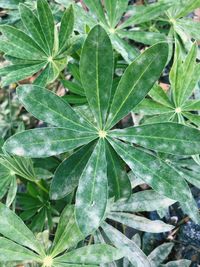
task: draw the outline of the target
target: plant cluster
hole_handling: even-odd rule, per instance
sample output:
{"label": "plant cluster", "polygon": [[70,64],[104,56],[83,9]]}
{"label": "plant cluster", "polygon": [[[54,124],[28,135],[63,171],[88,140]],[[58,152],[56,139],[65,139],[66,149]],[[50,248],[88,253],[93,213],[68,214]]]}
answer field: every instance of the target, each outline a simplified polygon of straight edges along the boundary
{"label": "plant cluster", "polygon": [[[195,41],[199,39],[199,24],[185,17],[200,5],[200,0],[184,1],[159,0],[155,3],[142,6],[130,5],[128,0],[85,0],[81,2],[59,0],[50,2],[46,0],[28,1],[13,0],[0,2],[0,6],[7,11],[7,17],[0,22],[0,49],[7,64],[0,71],[2,88],[10,91],[10,85],[17,87],[11,95],[16,94],[22,106],[17,114],[27,111],[36,119],[29,127],[13,127],[8,124],[2,134],[0,156],[0,240],[0,265],[8,267],[22,263],[26,266],[60,267],[131,266],[137,267],[176,266],[190,266],[191,261],[183,259],[163,264],[174,246],[169,242],[158,247],[147,256],[143,251],[140,238],[137,234],[132,239],[126,233],[126,229],[132,228],[140,232],[157,233],[170,233],[176,226],[169,222],[162,220],[170,206],[178,202],[183,211],[196,223],[200,223],[199,210],[191,191],[191,184],[200,189],[199,175],[200,155],[199,115],[200,105],[195,93],[199,79],[198,47]],[[169,69],[170,89],[166,92],[160,87],[160,81]],[[150,220],[146,215],[156,210],[160,217],[158,220]],[[130,119],[139,113],[143,118],[136,124]],[[59,88],[65,86],[64,94],[58,94]],[[143,184],[149,185],[147,190],[141,190]],[[10,97],[8,109],[12,105]],[[14,120],[18,119],[16,114]]]}

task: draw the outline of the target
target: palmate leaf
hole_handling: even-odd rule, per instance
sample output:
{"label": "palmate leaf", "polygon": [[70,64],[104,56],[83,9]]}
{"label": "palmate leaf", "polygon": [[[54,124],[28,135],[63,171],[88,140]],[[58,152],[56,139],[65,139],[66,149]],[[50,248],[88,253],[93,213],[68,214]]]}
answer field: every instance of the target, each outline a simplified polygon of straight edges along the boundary
{"label": "palmate leaf", "polygon": [[176,41],[174,62],[172,68],[170,72],[171,91],[167,94],[160,86],[156,85],[152,89],[149,93],[150,99],[145,99],[134,108],[133,112],[141,113],[145,115],[157,115],[150,117],[145,117],[142,123],[147,124],[157,123],[170,121],[177,122],[184,124],[193,124],[197,126],[199,125],[199,116],[192,111],[199,111],[198,100],[189,100],[192,94],[199,79],[199,74],[200,68],[198,63],[196,63],[196,44],[194,43],[191,49],[184,60],[181,53],[181,49],[180,44]]}
{"label": "palmate leaf", "polygon": [[109,135],[113,137],[118,138],[125,141],[138,144],[149,149],[152,149],[156,151],[173,154],[184,155],[194,155],[200,153],[200,141],[199,130],[179,124],[173,123],[168,123],[164,123],[150,124],[136,127],[132,127],[120,130],[115,130],[111,131]]}
{"label": "palmate leaf", "polygon": [[90,234],[93,231],[97,229],[104,216],[106,209],[108,194],[107,190],[108,186],[107,177],[106,158],[105,151],[105,144],[104,140],[100,139],[97,144],[80,178],[79,184],[76,196],[76,201],[75,208],[77,222],[81,231],[86,235]]}
{"label": "palmate leaf", "polygon": [[[126,70],[120,81],[113,99],[110,110],[106,126],[107,130],[108,129],[115,125],[118,121],[126,115],[145,97],[159,77],[166,63],[167,59],[168,47],[166,43],[160,43],[155,45],[148,49],[135,60]],[[126,92],[126,94],[123,93]]]}
{"label": "palmate leaf", "polygon": [[81,79],[85,92],[88,102],[97,120],[100,129],[102,129],[105,125],[106,118],[110,100],[112,84],[113,76],[113,57],[112,46],[109,38],[107,34],[104,29],[100,26],[95,26],[91,31],[88,36],[83,47],[81,56],[80,67],[80,71]]}
{"label": "palmate leaf", "polygon": [[[128,7],[128,0],[117,0],[115,1],[111,0],[107,0],[103,2],[100,0],[90,1],[92,0],[85,0],[84,2],[88,8],[90,12],[79,11],[77,16],[77,20],[81,26],[82,22],[87,25],[94,25],[95,23],[87,18],[88,14],[92,17],[96,17],[96,24],[99,23],[100,21],[101,26],[106,30],[110,37],[112,44],[114,48],[126,61],[129,65],[140,53],[139,50],[128,43],[128,42],[123,39],[130,36],[120,36],[121,29],[134,24],[140,24],[146,21],[149,21],[156,18],[165,12],[172,5],[171,1],[168,3],[162,3],[164,2],[149,5],[146,7],[137,10],[129,19],[123,18],[123,23],[121,23],[121,18],[125,12],[129,10]],[[149,39],[148,44],[154,44],[155,42],[154,37],[149,35]],[[139,35],[136,41],[143,43],[145,37],[141,36],[141,39]],[[137,27],[134,31],[139,34]],[[78,16],[80,12],[82,16]],[[82,18],[84,14],[84,19]],[[80,29],[77,30],[80,31]]]}
{"label": "palmate leaf", "polygon": [[[32,11],[29,7],[23,4],[20,4],[19,8],[21,19],[27,32],[24,32],[16,28],[6,25],[1,26],[0,31],[4,34],[0,41],[0,51],[4,52],[8,56],[15,57],[14,63],[11,58],[11,63],[13,63],[13,70],[10,66],[10,70],[9,74],[4,73],[4,77],[2,82],[3,86],[7,85],[10,83],[19,81],[29,77],[41,71],[39,75],[35,80],[35,84],[45,86],[45,85],[54,81],[67,64],[68,49],[71,48],[76,50],[75,46],[70,40],[73,32],[74,20],[73,8],[70,6],[63,15],[60,27],[60,32],[58,33],[54,22],[54,18],[47,0],[37,0],[37,12]],[[30,65],[20,67],[17,65],[25,65],[28,64]],[[20,63],[15,62],[20,59]]]}

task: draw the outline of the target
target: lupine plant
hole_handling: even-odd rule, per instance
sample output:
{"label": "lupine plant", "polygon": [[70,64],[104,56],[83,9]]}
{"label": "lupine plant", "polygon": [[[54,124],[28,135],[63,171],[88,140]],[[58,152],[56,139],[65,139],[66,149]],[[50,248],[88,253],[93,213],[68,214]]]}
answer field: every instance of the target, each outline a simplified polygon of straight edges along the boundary
{"label": "lupine plant", "polygon": [[[111,1],[82,1],[82,5],[69,1],[66,5],[67,9],[62,11],[62,18],[58,24],[47,0],[38,0],[36,9],[23,1],[18,5],[22,23],[14,26],[1,24],[0,49],[9,65],[0,69],[2,84],[6,90],[8,85],[33,76],[33,83],[21,84],[16,88],[16,94],[21,104],[20,112],[29,112],[36,120],[26,130],[19,128],[15,134],[6,134],[1,142],[0,159],[0,232],[0,266],[17,266],[22,263],[26,267],[70,267],[121,266],[126,267],[189,266],[190,261],[185,260],[163,263],[173,246],[170,242],[157,247],[148,257],[143,251],[137,234],[132,240],[127,233],[127,228],[149,233],[170,233],[176,226],[164,216],[173,204],[179,205],[187,216],[196,223],[200,223],[199,211],[191,190],[191,184],[200,187],[198,176],[199,171],[198,158],[200,151],[199,119],[198,115],[199,103],[193,93],[199,81],[200,68],[196,60],[198,49],[196,42],[190,38],[190,45],[184,50],[176,34],[169,40],[163,32],[149,33],[148,23],[157,27],[159,23],[172,9],[172,1],[162,1],[143,7],[131,7],[125,0]],[[199,5],[197,0],[190,7],[185,1],[176,1],[176,18],[183,17]],[[165,93],[159,84],[160,79],[170,66],[171,57],[173,61],[169,76],[171,85],[170,92]],[[151,46],[142,50],[126,42],[125,37]],[[133,113],[144,116],[139,124],[127,123]],[[152,220],[146,215],[156,211],[160,219]],[[59,91],[62,84],[70,91],[63,95],[63,88]],[[57,0],[57,4],[65,5],[65,0]],[[70,92],[82,97],[74,99]],[[48,235],[47,241],[41,237]],[[139,31],[134,25],[140,25]],[[167,26],[167,34],[171,30]],[[122,16],[128,12],[129,16]]]}
{"label": "lupine plant", "polygon": [[50,8],[46,0],[37,0],[37,15],[27,6],[23,4],[19,5],[20,16],[24,25],[24,31],[8,25],[2,25],[0,29],[3,35],[0,41],[0,50],[4,52],[12,64],[0,70],[0,75],[3,76],[2,82],[4,86],[14,82],[22,80],[35,74],[40,72],[34,83],[41,85],[45,85],[54,81],[58,76],[63,68],[65,68],[68,59],[67,54],[72,42],[70,43],[70,37],[73,31],[74,18],[72,6],[66,10],[62,18],[59,33],[54,23],[54,18]]}

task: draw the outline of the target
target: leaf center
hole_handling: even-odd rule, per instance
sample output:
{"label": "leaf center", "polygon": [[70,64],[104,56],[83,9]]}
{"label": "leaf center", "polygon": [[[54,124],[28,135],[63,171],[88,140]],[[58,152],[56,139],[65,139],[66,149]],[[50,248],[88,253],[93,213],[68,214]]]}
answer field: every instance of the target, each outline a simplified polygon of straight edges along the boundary
{"label": "leaf center", "polygon": [[178,106],[175,110],[176,113],[181,113],[182,111],[183,110],[179,107]]}
{"label": "leaf center", "polygon": [[99,133],[98,133],[100,138],[105,138],[107,136],[107,132],[103,130],[100,130]]}
{"label": "leaf center", "polygon": [[46,256],[43,261],[43,263],[44,267],[51,267],[53,263],[53,258],[50,256]]}

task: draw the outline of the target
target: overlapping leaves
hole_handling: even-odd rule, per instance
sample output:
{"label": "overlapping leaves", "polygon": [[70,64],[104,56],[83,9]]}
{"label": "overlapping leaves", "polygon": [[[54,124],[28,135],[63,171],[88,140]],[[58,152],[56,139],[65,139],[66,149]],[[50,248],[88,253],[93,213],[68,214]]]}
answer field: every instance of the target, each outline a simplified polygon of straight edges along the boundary
{"label": "overlapping leaves", "polygon": [[200,68],[199,63],[196,63],[197,49],[196,43],[194,43],[186,58],[182,54],[180,45],[176,41],[176,47],[175,54],[174,63],[170,72],[171,94],[165,93],[159,86],[155,86],[150,92],[149,95],[151,98],[144,99],[134,110],[134,112],[140,112],[145,115],[149,115],[150,116],[144,119],[144,123],[160,122],[167,121],[171,121],[178,122],[184,124],[199,126],[200,122],[199,116],[197,113],[200,109],[199,100],[193,100],[192,96],[195,90],[196,85],[199,80]]}
{"label": "overlapping leaves", "polygon": [[[126,70],[120,81],[113,98],[110,99],[113,76],[113,67],[112,48],[109,37],[101,26],[95,26],[89,33],[82,50],[80,72],[87,99],[94,118],[92,123],[88,118],[77,113],[63,100],[48,90],[34,85],[19,86],[17,92],[20,100],[26,108],[30,112],[39,119],[48,123],[49,127],[25,131],[15,135],[6,141],[4,148],[9,152],[20,156],[37,157],[46,157],[66,152],[87,144],[88,155],[84,156],[84,147],[74,153],[80,158],[77,168],[72,169],[72,176],[64,171],[68,161],[74,162],[77,157],[73,155],[59,166],[54,178],[51,189],[51,194],[55,200],[62,197],[78,186],[76,197],[75,213],[78,225],[83,234],[87,235],[96,230],[103,220],[106,212],[107,199],[114,196],[118,198],[130,196],[130,182],[125,174],[126,183],[116,175],[109,179],[110,168],[124,171],[124,162],[131,168],[136,175],[158,192],[187,206],[187,210],[195,221],[199,221],[198,212],[188,185],[178,172],[168,164],[148,151],[135,147],[135,144],[157,151],[161,151],[166,153],[191,155],[196,153],[200,148],[199,130],[171,123],[147,126],[148,128],[139,127],[111,131],[112,127],[132,110],[136,105],[142,101],[160,76],[167,60],[168,45],[164,43],[159,43],[151,47],[138,57]],[[57,192],[56,182],[61,177],[63,193]],[[69,190],[68,185],[71,178],[73,187]],[[172,133],[168,136],[165,135],[170,127]],[[108,185],[112,190],[108,193]],[[151,140],[158,140],[158,142],[151,142]],[[163,140],[167,141],[164,147]],[[103,53],[110,56],[104,57]],[[120,141],[125,139],[126,143]],[[183,139],[188,141],[183,143]],[[129,134],[133,137],[128,138]],[[115,162],[110,165],[111,161]]]}
{"label": "overlapping leaves", "polygon": [[5,57],[10,61],[10,65],[0,70],[0,75],[3,76],[2,82],[3,86],[8,85],[11,83],[19,81],[32,76],[33,75],[39,72],[39,75],[35,81],[35,84],[45,85],[54,81],[58,76],[67,63],[67,56],[66,52],[70,45],[70,37],[73,31],[74,19],[73,9],[72,6],[67,9],[63,15],[59,33],[54,22],[54,18],[51,10],[46,0],[37,0],[37,10],[36,14],[27,6],[23,4],[18,5],[22,21],[24,25],[24,31],[18,29],[14,27],[6,25],[1,26],[0,31],[2,32],[3,36],[0,41],[0,50],[5,53]]}
{"label": "overlapping leaves", "polygon": [[[0,260],[3,262],[13,262],[20,263],[24,261],[37,263],[45,267],[72,266],[89,266],[93,267],[98,266],[101,262],[106,263],[120,258],[124,255],[117,249],[108,245],[92,245],[76,249],[72,249],[78,245],[76,244],[84,238],[77,226],[73,213],[73,206],[69,206],[65,208],[61,216],[60,220],[53,244],[49,251],[46,250],[35,237],[33,233],[29,230],[19,217],[1,203],[0,205],[0,233],[4,236],[0,238]],[[59,255],[69,249],[72,251]]]}

